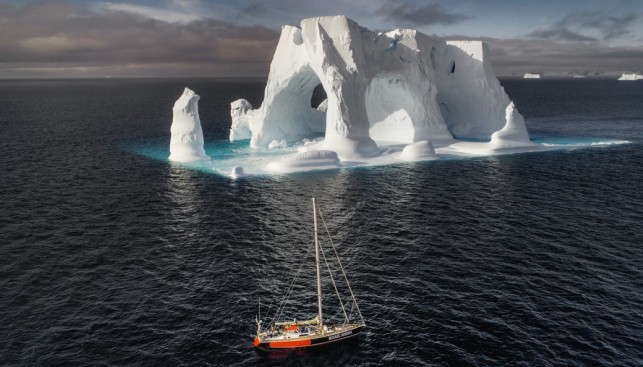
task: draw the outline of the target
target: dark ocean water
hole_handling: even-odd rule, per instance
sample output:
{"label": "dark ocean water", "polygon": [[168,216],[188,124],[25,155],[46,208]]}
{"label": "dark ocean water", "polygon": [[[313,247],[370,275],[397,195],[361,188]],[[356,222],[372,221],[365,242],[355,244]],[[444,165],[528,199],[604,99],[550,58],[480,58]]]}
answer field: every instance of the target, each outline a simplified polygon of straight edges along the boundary
{"label": "dark ocean water", "polygon": [[[187,85],[201,95],[200,109],[206,142],[221,142],[227,138],[230,102],[243,96],[258,107],[262,98],[264,81],[186,80],[77,80],[69,81],[0,81],[0,365],[59,366],[153,365],[158,366],[254,365],[395,366],[642,366],[643,357],[643,83],[600,80],[502,80],[502,84],[525,117],[533,138],[573,140],[579,138],[629,140],[628,144],[494,157],[381,166],[237,180],[189,169],[137,153],[141,146],[167,146],[172,105]],[[317,197],[337,244],[368,325],[357,342],[316,350],[275,355],[257,355],[252,346],[258,299],[267,304],[289,281],[281,276],[296,267],[311,239],[310,196]]]}

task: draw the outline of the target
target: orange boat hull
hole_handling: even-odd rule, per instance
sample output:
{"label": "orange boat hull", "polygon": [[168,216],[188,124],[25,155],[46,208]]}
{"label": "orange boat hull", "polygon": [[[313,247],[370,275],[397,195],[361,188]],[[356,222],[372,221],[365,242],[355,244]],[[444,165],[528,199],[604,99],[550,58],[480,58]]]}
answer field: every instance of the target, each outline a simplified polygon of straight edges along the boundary
{"label": "orange boat hull", "polygon": [[279,340],[262,340],[257,336],[254,341],[254,346],[259,349],[266,350],[291,349],[294,348],[304,348],[325,345],[338,342],[358,336],[363,326],[341,332],[328,335],[323,335],[311,337]]}

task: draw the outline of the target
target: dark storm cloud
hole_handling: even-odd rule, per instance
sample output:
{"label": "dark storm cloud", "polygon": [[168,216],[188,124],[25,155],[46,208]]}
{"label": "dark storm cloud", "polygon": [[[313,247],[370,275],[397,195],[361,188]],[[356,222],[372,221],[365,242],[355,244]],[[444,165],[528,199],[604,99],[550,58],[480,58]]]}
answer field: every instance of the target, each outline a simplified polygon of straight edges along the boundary
{"label": "dark storm cloud", "polygon": [[[626,35],[630,33],[629,29],[640,16],[637,14],[631,14],[616,16],[596,11],[598,12],[580,12],[569,14],[559,21],[547,28],[536,30],[528,35],[534,38],[564,41],[598,41],[600,39],[606,41],[618,38]],[[587,34],[588,32],[597,34],[598,38]]]}
{"label": "dark storm cloud", "polygon": [[205,18],[186,23],[170,23],[145,17],[131,13],[115,11],[94,12],[68,2],[53,0],[20,7],[4,4],[0,10],[0,69],[18,65],[28,66],[33,68],[72,65],[87,67],[98,67],[105,65],[129,67],[139,65],[138,70],[145,70],[144,65],[150,65],[151,70],[157,69],[159,65],[170,65],[174,72],[180,75],[182,70],[199,69],[198,65],[209,65],[210,69],[220,64],[228,72],[236,68],[243,72],[244,66],[266,71],[279,36],[275,30],[259,26],[246,27],[215,19]]}
{"label": "dark storm cloud", "polygon": [[514,74],[519,75],[532,70],[540,70],[547,74],[564,75],[572,71],[581,70],[604,73],[615,75],[628,71],[635,71],[641,68],[640,60],[643,60],[643,47],[638,46],[626,46],[612,47],[595,43],[577,42],[558,42],[546,40],[500,39],[487,39],[490,45],[490,54],[494,70],[500,75],[509,75]]}
{"label": "dark storm cloud", "polygon": [[576,41],[585,42],[598,41],[595,37],[586,36],[576,32],[574,32],[565,27],[558,26],[547,29],[543,29],[532,32],[528,35],[531,37],[541,39],[557,40],[568,41]]}
{"label": "dark storm cloud", "polygon": [[[0,77],[103,76],[266,76],[279,36],[278,31],[262,26],[242,26],[228,21],[206,18],[178,23],[155,19],[131,12],[94,10],[69,1],[52,0],[21,6],[0,3]],[[640,71],[643,58],[643,47],[634,43],[630,46],[610,46],[601,41],[621,37],[627,34],[638,15],[612,17],[593,13],[579,13],[566,16],[557,23],[558,28],[543,29],[536,39],[486,39],[490,44],[490,55],[497,75],[523,74],[529,71],[563,74],[579,70],[597,72],[621,73],[627,71]],[[436,5],[413,7],[397,1],[389,1],[379,11],[393,20],[429,24],[462,21],[466,16],[454,13],[446,13]],[[261,14],[267,5],[261,0],[250,4],[245,14]],[[453,37],[449,39],[479,39],[479,37]]]}
{"label": "dark storm cloud", "polygon": [[619,16],[608,15],[602,12],[585,12],[581,13],[576,13],[566,16],[561,22],[561,24],[569,26],[577,25],[589,29],[595,29],[600,32],[604,40],[610,40],[627,34],[630,32],[628,28],[636,21],[639,16],[638,14],[630,14]]}
{"label": "dark storm cloud", "polygon": [[248,6],[241,10],[238,15],[237,18],[243,18],[249,15],[255,15],[262,12],[267,10],[265,6],[265,0],[256,0],[252,2]]}
{"label": "dark storm cloud", "polygon": [[375,15],[381,16],[388,20],[398,22],[419,26],[423,26],[435,24],[440,24],[449,25],[464,21],[473,18],[464,14],[456,13],[450,13],[446,11],[437,3],[428,4],[423,6],[414,6],[407,4],[400,0],[387,0],[383,5],[374,12]]}
{"label": "dark storm cloud", "polygon": [[505,39],[486,37],[473,37],[465,35],[449,35],[447,40],[480,40],[489,44],[489,57],[495,73],[500,76],[521,75],[527,72],[541,72],[550,76],[563,76],[572,73],[591,75],[604,75],[617,76],[624,72],[639,71],[642,67],[640,62],[643,58],[643,46],[639,45],[619,46],[610,46],[602,43],[574,42],[564,42],[548,40],[518,39],[519,38]]}

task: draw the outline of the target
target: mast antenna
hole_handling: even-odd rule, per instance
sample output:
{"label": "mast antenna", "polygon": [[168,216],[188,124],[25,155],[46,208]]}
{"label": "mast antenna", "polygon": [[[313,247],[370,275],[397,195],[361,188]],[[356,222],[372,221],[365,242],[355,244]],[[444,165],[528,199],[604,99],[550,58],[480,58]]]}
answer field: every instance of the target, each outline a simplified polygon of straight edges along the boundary
{"label": "mast antenna", "polygon": [[319,327],[322,334],[324,333],[323,328],[322,302],[322,294],[320,272],[320,254],[318,236],[318,230],[316,209],[316,205],[315,198],[312,198],[313,209],[314,229],[315,248],[316,260],[317,285],[318,307],[318,315]]}

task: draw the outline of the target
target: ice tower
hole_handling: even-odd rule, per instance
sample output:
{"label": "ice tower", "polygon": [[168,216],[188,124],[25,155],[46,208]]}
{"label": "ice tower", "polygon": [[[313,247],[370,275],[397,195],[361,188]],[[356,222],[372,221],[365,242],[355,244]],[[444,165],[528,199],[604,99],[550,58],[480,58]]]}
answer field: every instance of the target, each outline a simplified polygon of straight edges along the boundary
{"label": "ice tower", "polygon": [[200,97],[188,88],[185,88],[183,94],[175,103],[173,109],[173,119],[171,127],[170,155],[168,159],[172,161],[187,162],[205,160],[211,159],[205,152],[203,147],[204,143],[203,134],[200,122],[198,107],[198,102]]}

